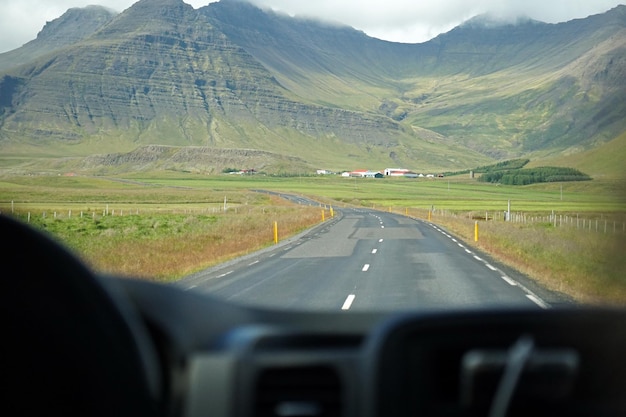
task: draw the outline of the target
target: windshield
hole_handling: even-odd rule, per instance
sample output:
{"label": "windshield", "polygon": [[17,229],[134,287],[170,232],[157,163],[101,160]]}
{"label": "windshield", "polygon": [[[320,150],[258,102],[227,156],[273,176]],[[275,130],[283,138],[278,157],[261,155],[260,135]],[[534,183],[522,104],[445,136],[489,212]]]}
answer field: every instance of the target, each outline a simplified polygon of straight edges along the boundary
{"label": "windshield", "polygon": [[247,305],[289,310],[380,311],[522,307],[546,309],[583,304],[625,304],[626,178],[623,161],[626,140],[625,7],[614,4],[556,21],[534,17],[530,10],[506,18],[490,10],[450,19],[451,25],[426,39],[409,41],[380,40],[351,21],[331,26],[316,19],[294,18],[251,3],[223,1],[199,7],[172,0],[156,3],[137,2],[120,13],[98,7],[72,9],[47,25],[33,41],[0,54],[0,210],[58,238],[99,274],[153,281]]}

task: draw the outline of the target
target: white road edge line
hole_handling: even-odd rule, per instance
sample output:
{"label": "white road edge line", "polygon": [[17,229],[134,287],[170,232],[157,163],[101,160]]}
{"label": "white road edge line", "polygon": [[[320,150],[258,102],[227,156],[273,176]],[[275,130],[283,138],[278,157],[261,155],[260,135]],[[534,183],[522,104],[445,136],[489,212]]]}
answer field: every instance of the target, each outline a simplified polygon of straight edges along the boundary
{"label": "white road edge line", "polygon": [[248,265],[248,266],[252,266],[260,262],[261,261],[257,260],[253,262]]}
{"label": "white road edge line", "polygon": [[517,286],[517,282],[508,277],[503,275],[503,276],[500,277],[510,285],[513,286]]}
{"label": "white road edge line", "polygon": [[538,297],[532,294],[526,294],[526,297],[543,309],[547,309],[551,307],[550,306]]}
{"label": "white road edge line", "polygon": [[483,261],[481,258],[475,255],[473,256],[476,260],[480,261]]}
{"label": "white road edge line", "polygon": [[353,294],[349,294],[351,295],[348,295],[342,306],[341,310],[349,310],[355,298],[355,295]]}
{"label": "white road edge line", "polygon": [[369,271],[368,270],[370,266],[370,264],[365,264],[362,269],[363,272]]}
{"label": "white road edge line", "polygon": [[490,264],[489,263],[485,263],[486,266],[493,271],[497,271],[497,268],[496,268]]}

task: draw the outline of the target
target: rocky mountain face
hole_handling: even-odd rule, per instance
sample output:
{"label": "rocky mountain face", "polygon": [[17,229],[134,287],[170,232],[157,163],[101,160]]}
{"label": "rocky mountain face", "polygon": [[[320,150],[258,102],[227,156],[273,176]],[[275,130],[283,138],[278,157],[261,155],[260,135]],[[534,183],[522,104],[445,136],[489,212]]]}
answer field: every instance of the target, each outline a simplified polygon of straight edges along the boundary
{"label": "rocky mountain face", "polygon": [[354,29],[293,18],[262,10],[242,1],[224,0],[196,10],[179,0],[141,0],[119,15],[97,6],[72,10],[44,27],[36,39],[20,48],[0,55],[0,149],[16,153],[50,149],[76,155],[109,152],[127,152],[143,144],[253,149],[295,156],[319,165],[361,162],[449,168],[464,167],[503,157],[588,147],[610,139],[626,129],[626,7],[622,6],[600,15],[557,25],[526,21],[510,24],[488,24],[475,19],[424,44],[400,44],[373,39]]}
{"label": "rocky mountain face", "polygon": [[99,6],[88,6],[84,8],[72,8],[59,18],[47,23],[39,33],[35,39],[15,50],[0,55],[0,71],[33,61],[37,57],[55,52],[65,47],[76,43],[90,36],[115,16],[116,12]]}

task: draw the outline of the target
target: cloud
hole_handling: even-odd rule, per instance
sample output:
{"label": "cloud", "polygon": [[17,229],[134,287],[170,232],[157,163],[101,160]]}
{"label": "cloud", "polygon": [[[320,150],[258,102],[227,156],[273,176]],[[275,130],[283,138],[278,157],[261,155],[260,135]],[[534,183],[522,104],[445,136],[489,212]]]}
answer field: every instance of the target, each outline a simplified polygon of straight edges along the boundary
{"label": "cloud", "polygon": [[[560,22],[604,12],[619,4],[619,0],[422,0],[322,0],[306,1],[284,0],[248,0],[254,4],[290,14],[343,23],[365,32],[369,35],[383,39],[404,42],[422,42],[450,29],[475,15],[486,13],[506,18],[524,16],[550,23]],[[33,39],[46,23],[60,16],[71,7],[82,7],[92,4],[99,4],[120,12],[130,6],[137,0],[0,0],[0,52],[16,48]],[[206,5],[216,0],[183,0],[196,8]]]}
{"label": "cloud", "polygon": [[[46,23],[59,17],[69,9],[75,7],[84,7],[90,5],[101,5],[116,11],[120,12],[131,6],[139,0],[0,0],[0,53],[17,48],[25,43],[33,40]],[[197,8],[218,0],[183,0]]]}
{"label": "cloud", "polygon": [[470,2],[465,0],[437,0],[425,1],[403,0],[359,0],[351,1],[321,0],[302,2],[296,2],[289,0],[250,0],[253,4],[278,10],[289,14],[325,18],[343,22],[367,33],[371,36],[402,42],[422,42],[451,29],[466,20],[477,15],[486,13],[505,19],[510,19],[522,16],[549,23],[556,23],[604,12],[620,3],[615,0],[475,0]]}

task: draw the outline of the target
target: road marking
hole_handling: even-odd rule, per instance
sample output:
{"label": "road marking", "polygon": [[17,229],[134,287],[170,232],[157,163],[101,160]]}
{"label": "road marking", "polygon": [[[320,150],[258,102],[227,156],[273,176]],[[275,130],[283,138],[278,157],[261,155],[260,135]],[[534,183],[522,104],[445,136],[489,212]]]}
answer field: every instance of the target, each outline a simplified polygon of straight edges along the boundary
{"label": "road marking", "polygon": [[472,254],[472,252],[470,250],[466,249],[465,250],[468,254]]}
{"label": "road marking", "polygon": [[377,252],[377,249],[373,249],[371,253],[374,254],[378,253]]}
{"label": "road marking", "polygon": [[483,260],[479,257],[475,255],[473,256],[476,260],[481,261]]}
{"label": "road marking", "polygon": [[229,271],[220,275],[217,276],[217,278],[221,278],[233,273],[235,271],[230,270],[232,271]]}
{"label": "road marking", "polygon": [[385,227],[386,226],[382,226],[380,227],[384,229]]}
{"label": "road marking", "polygon": [[458,241],[454,238],[451,238],[452,241],[456,243]]}
{"label": "road marking", "polygon": [[486,266],[493,271],[497,271],[497,268],[494,267],[488,263],[485,263]]}
{"label": "road marking", "polygon": [[380,240],[379,238],[379,243],[382,243],[383,241],[382,237]]}
{"label": "road marking", "polygon": [[348,295],[341,309],[344,310],[349,310],[355,298],[355,295],[353,294],[349,294],[351,295]]}
{"label": "road marking", "polygon": [[549,307],[550,306],[538,297],[532,294],[526,294],[526,297],[543,309],[548,309]]}
{"label": "road marking", "polygon": [[370,266],[370,264],[365,264],[362,269],[363,272],[369,271],[368,270]]}
{"label": "road marking", "polygon": [[459,246],[459,247],[464,249],[465,247],[465,246],[459,243],[456,244]]}
{"label": "road marking", "polygon": [[253,262],[249,264],[248,265],[248,266],[252,266],[260,262],[261,261],[257,260]]}
{"label": "road marking", "polygon": [[509,285],[514,286],[518,285],[517,284],[515,281],[508,277],[503,275],[501,278],[506,281]]}

